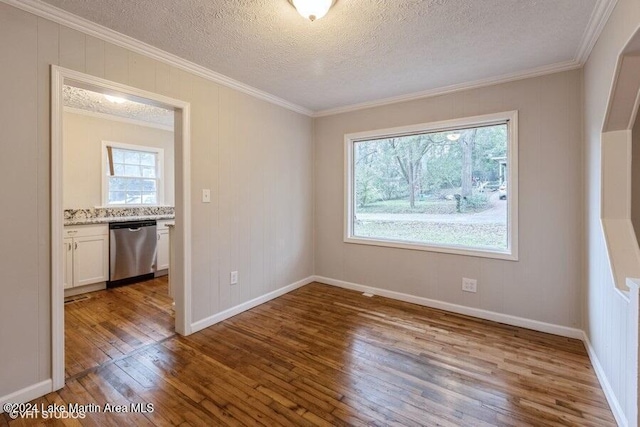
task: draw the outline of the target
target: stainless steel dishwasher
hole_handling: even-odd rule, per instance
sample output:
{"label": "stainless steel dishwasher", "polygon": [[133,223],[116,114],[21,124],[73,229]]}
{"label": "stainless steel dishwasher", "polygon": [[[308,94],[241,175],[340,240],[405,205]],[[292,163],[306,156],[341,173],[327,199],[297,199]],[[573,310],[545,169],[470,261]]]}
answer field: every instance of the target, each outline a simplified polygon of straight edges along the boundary
{"label": "stainless steel dishwasher", "polygon": [[110,277],[107,287],[114,287],[132,283],[153,278],[155,270],[157,238],[155,219],[142,221],[113,223],[109,223],[110,235]]}

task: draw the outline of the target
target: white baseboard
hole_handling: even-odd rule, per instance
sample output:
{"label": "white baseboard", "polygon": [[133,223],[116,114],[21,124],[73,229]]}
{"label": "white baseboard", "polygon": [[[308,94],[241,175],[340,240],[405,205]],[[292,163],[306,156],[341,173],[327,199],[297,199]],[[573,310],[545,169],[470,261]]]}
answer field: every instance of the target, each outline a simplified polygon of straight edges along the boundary
{"label": "white baseboard", "polygon": [[606,398],[612,411],[617,423],[621,427],[627,427],[629,424],[622,408],[612,389],[611,385],[608,380],[604,370],[586,333],[583,332],[582,340],[584,343],[593,367]]}
{"label": "white baseboard", "polygon": [[0,397],[0,414],[4,413],[3,407],[5,403],[25,403],[42,396],[52,391],[52,382],[51,378],[46,380],[32,385],[7,395]]}
{"label": "white baseboard", "polygon": [[164,270],[155,271],[154,273],[154,277],[156,278],[164,276],[168,276],[168,269],[164,269]]}
{"label": "white baseboard", "polygon": [[315,279],[314,275],[266,294],[246,302],[238,305],[216,314],[191,324],[191,331],[194,333],[248,310],[276,298],[301,287],[313,282]]}
{"label": "white baseboard", "polygon": [[96,284],[86,285],[81,287],[75,288],[69,288],[64,290],[64,298],[68,297],[96,291],[107,289],[106,282],[102,282]]}
{"label": "white baseboard", "polygon": [[315,281],[342,288],[364,292],[406,302],[407,302],[460,314],[520,327],[571,338],[582,339],[584,335],[583,330],[538,321],[476,308],[469,307],[402,293],[358,284],[329,278],[321,276],[314,276]]}

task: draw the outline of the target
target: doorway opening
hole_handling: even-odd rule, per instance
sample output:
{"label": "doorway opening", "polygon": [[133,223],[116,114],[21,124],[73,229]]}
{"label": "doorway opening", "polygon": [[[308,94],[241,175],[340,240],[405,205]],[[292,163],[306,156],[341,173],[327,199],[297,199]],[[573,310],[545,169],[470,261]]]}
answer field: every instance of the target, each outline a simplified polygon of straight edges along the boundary
{"label": "doorway opening", "polygon": [[[52,65],[52,153],[51,157],[52,277],[52,375],[54,390],[63,388],[65,380],[65,298],[69,306],[69,327],[77,328],[67,335],[70,341],[84,330],[95,333],[81,319],[89,313],[108,313],[107,306],[114,309],[114,319],[105,319],[103,332],[127,335],[126,327],[117,324],[117,311],[134,326],[133,313],[139,309],[152,318],[157,317],[158,330],[148,330],[120,347],[99,349],[100,339],[80,340],[88,346],[87,351],[95,350],[96,357],[83,360],[88,365],[100,363],[100,352],[114,356],[148,340],[159,341],[174,331],[183,335],[191,334],[190,247],[187,241],[190,231],[189,103]],[[145,242],[135,242],[132,247],[150,249],[144,253],[135,253],[135,269],[130,271],[120,260],[127,255],[125,246],[121,257],[115,245],[115,231],[120,237],[122,230],[113,224],[126,224],[133,219],[144,220],[123,229],[132,235],[120,239],[147,236]],[[129,287],[101,291],[107,286],[137,282],[150,279]],[[82,372],[83,363],[69,367],[66,376]],[[117,268],[119,281],[111,280],[109,273]],[[175,329],[172,315],[175,308]],[[139,144],[130,144],[133,138]],[[169,251],[172,255],[169,269]]]}

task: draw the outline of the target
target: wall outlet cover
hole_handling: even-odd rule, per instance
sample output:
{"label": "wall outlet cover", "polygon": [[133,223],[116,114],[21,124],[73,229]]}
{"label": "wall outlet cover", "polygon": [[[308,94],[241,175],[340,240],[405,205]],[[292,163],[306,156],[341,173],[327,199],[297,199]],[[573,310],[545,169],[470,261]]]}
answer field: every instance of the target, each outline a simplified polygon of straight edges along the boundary
{"label": "wall outlet cover", "polygon": [[238,271],[232,271],[230,274],[230,284],[233,285],[238,283]]}
{"label": "wall outlet cover", "polygon": [[466,292],[470,292],[474,293],[477,292],[477,279],[463,278],[462,281],[462,290]]}

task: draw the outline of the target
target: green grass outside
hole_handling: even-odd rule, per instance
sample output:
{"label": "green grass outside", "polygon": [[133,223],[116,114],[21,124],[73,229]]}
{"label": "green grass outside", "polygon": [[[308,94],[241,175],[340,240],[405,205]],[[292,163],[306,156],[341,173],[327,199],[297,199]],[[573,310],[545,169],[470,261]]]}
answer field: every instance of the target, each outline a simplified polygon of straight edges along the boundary
{"label": "green grass outside", "polygon": [[356,213],[384,213],[397,214],[412,213],[435,214],[456,214],[456,200],[443,200],[415,201],[416,208],[411,208],[408,200],[404,200],[389,200],[376,202],[368,204],[364,207],[356,207]]}
{"label": "green grass outside", "polygon": [[[404,199],[398,200],[387,200],[370,203],[363,207],[356,207],[356,213],[377,213],[400,214],[457,214],[457,201],[440,199],[424,201],[425,200],[417,200],[415,203],[415,208],[411,208],[408,200]],[[485,200],[480,206],[474,207],[463,201],[462,206],[463,213],[476,212],[480,212],[489,208],[490,204]],[[478,196],[471,196],[477,199]]]}
{"label": "green grass outside", "polygon": [[507,227],[503,224],[462,224],[440,223],[405,221],[357,221],[354,225],[354,236],[359,237],[379,238],[402,241],[443,245],[460,245],[480,248],[507,249]]}

